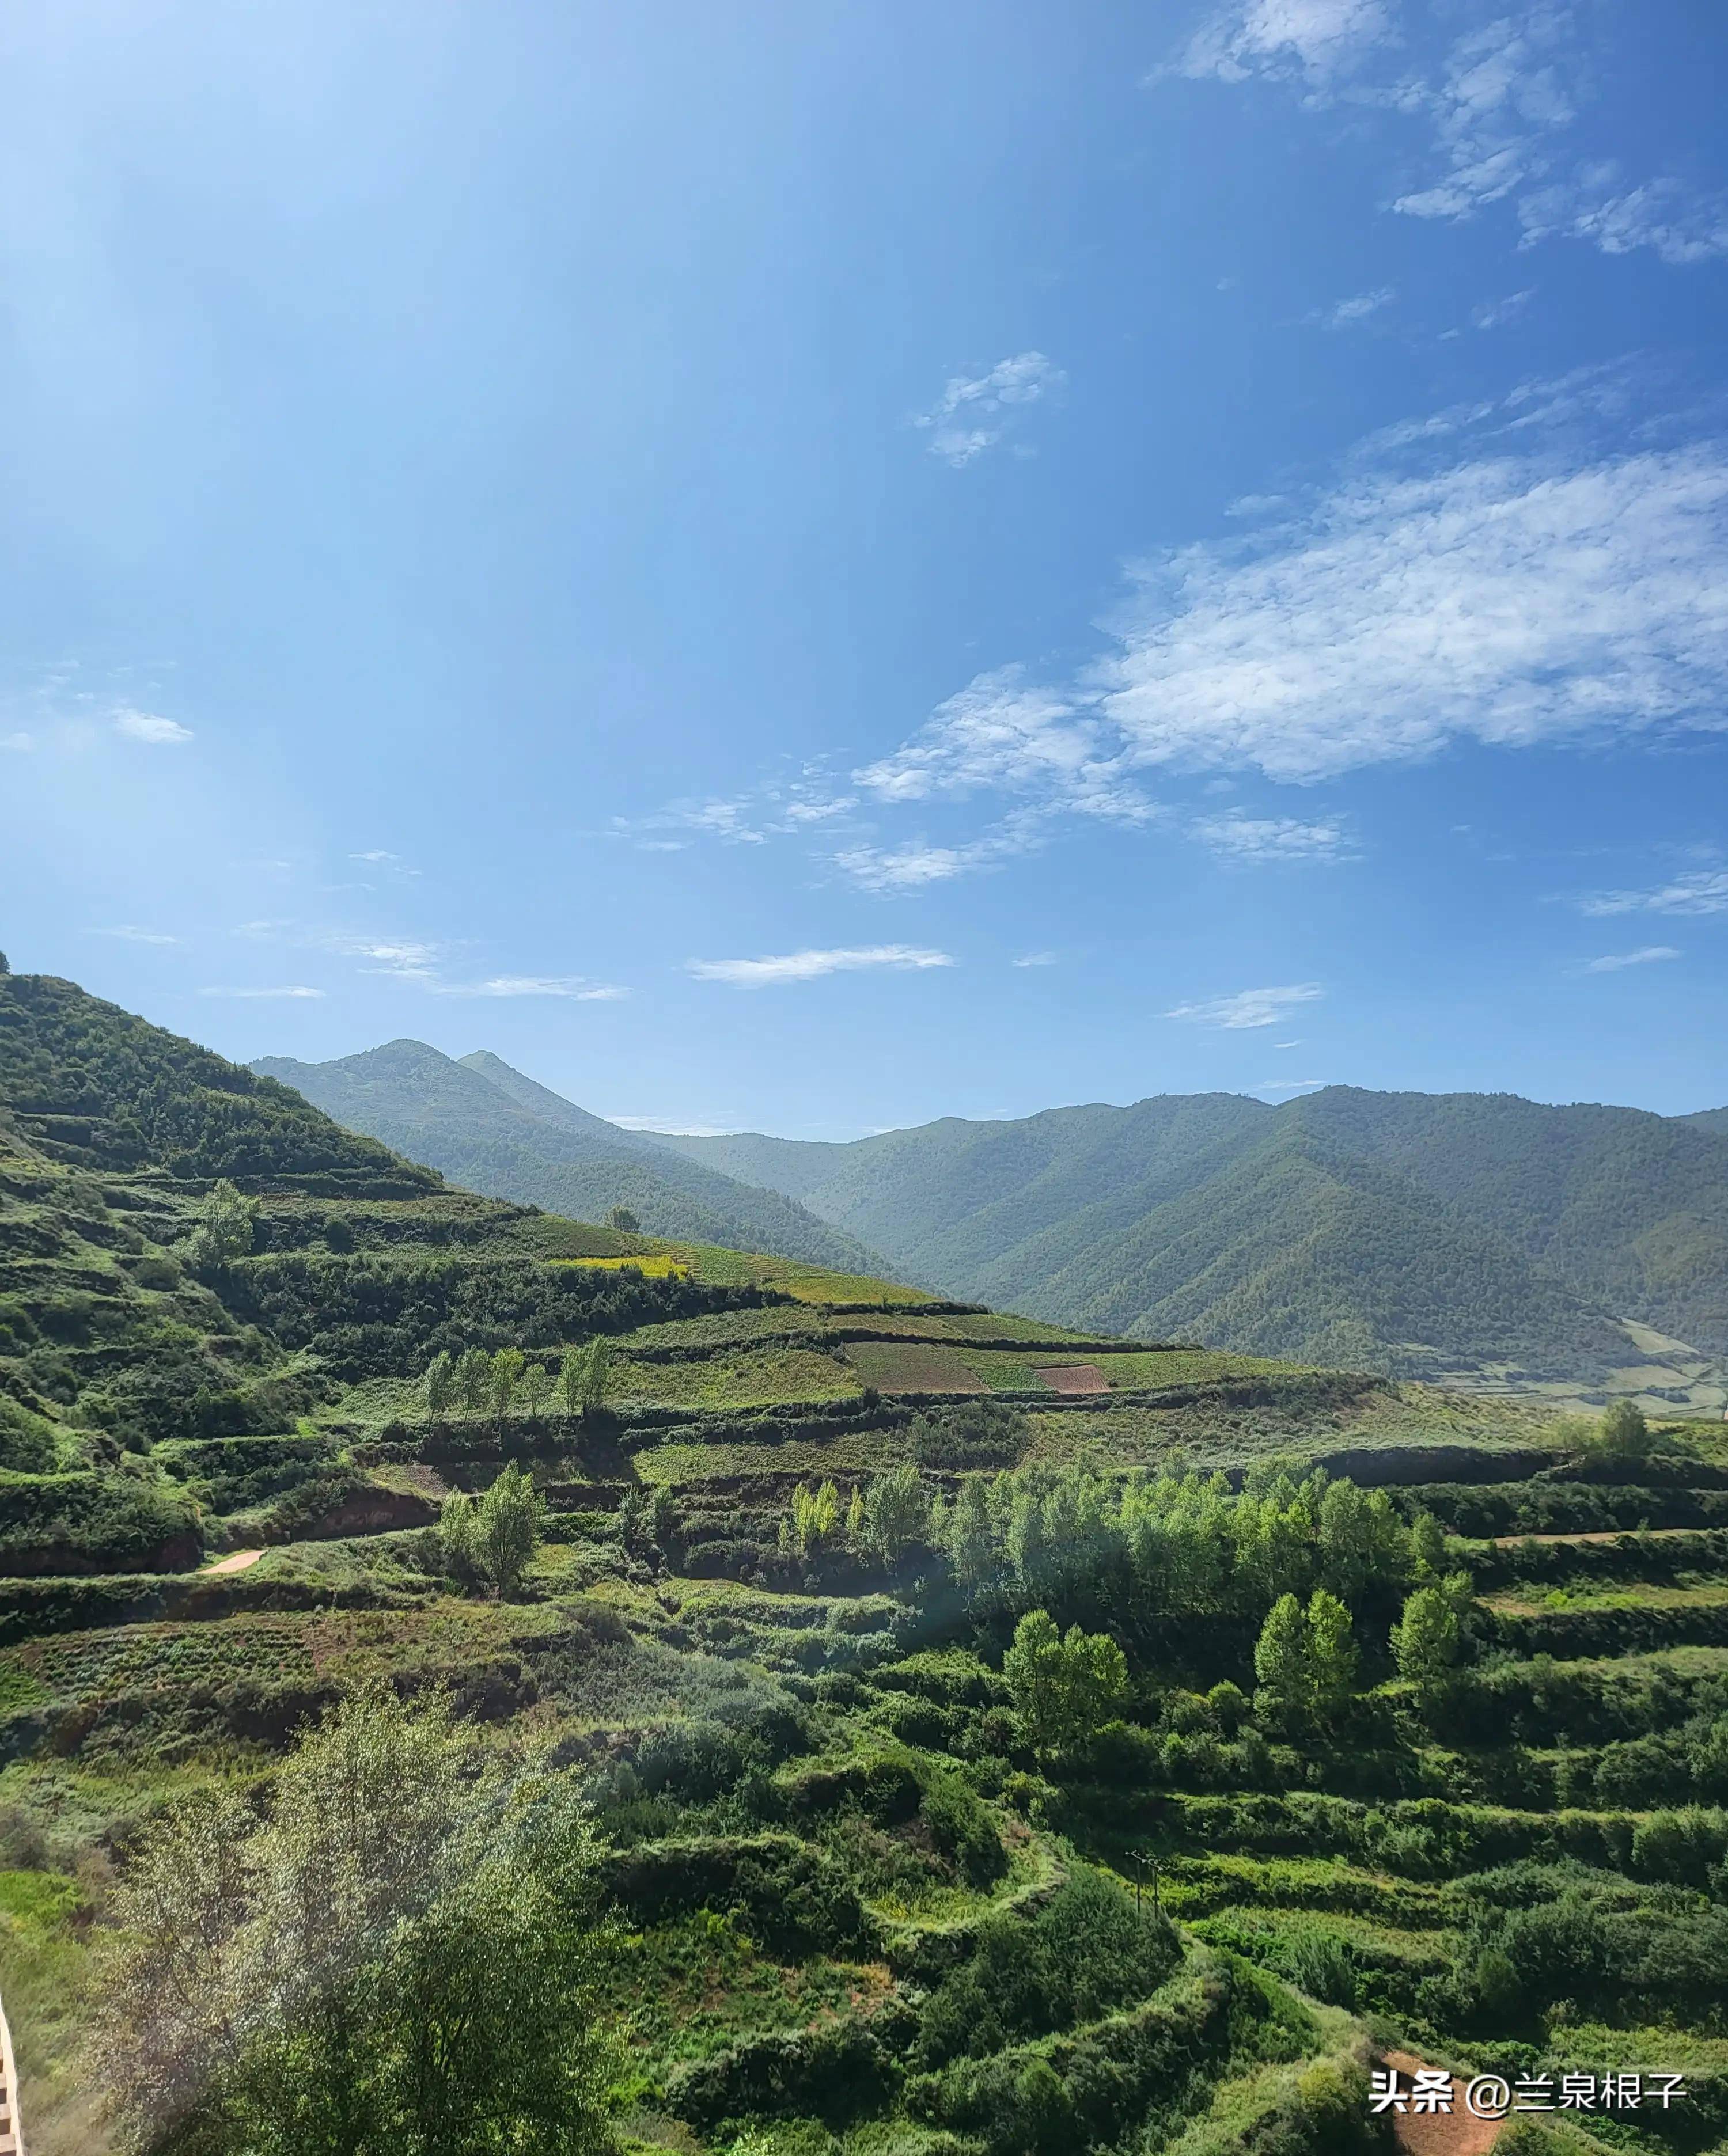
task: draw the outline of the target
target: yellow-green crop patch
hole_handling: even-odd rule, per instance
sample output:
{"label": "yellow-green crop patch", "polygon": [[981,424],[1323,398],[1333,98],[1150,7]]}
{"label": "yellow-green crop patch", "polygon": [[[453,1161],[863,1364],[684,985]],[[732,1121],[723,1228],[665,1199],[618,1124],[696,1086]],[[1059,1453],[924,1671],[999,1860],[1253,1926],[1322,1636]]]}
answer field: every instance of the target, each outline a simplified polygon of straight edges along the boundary
{"label": "yellow-green crop patch", "polygon": [[755,1350],[728,1351],[697,1360],[665,1363],[620,1357],[614,1363],[611,1393],[620,1404],[744,1409],[787,1402],[818,1402],[856,1397],[861,1384],[853,1370],[833,1356],[814,1348],[770,1347]]}
{"label": "yellow-green crop patch", "polygon": [[924,1291],[869,1276],[836,1272],[799,1260],[692,1243],[666,1242],[658,1245],[687,1266],[697,1281],[718,1286],[757,1286],[774,1289],[801,1302],[841,1306],[851,1305],[875,1309],[888,1305],[913,1307],[936,1299]]}
{"label": "yellow-green crop patch", "polygon": [[718,1443],[705,1444],[666,1443],[638,1452],[634,1459],[637,1473],[645,1483],[673,1486],[759,1476],[815,1477],[861,1476],[882,1472],[912,1460],[912,1449],[903,1431],[846,1431],[831,1440],[791,1439],[777,1444]]}
{"label": "yellow-green crop patch", "polygon": [[554,1265],[598,1270],[636,1270],[645,1278],[689,1277],[691,1268],[687,1262],[668,1253],[632,1255],[559,1255],[548,1260]]}
{"label": "yellow-green crop patch", "polygon": [[844,1351],[862,1383],[884,1393],[978,1394],[990,1389],[975,1366],[973,1356],[957,1347],[916,1342],[856,1342]]}

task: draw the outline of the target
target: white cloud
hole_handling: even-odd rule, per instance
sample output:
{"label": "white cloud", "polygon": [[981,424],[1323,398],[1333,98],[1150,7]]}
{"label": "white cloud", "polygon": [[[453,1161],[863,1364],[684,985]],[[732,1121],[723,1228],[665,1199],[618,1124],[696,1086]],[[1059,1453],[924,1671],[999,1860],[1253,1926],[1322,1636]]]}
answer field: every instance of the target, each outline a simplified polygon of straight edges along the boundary
{"label": "white cloud", "polygon": [[1569,126],[1576,117],[1576,106],[1556,64],[1574,31],[1566,11],[1538,8],[1519,18],[1505,17],[1461,37],[1451,49],[1442,80],[1422,92],[1419,101],[1432,123],[1436,148],[1445,159],[1445,170],[1429,186],[1398,197],[1391,207],[1407,214],[1461,221],[1507,195],[1544,169],[1543,141],[1550,133]]}
{"label": "white cloud", "polygon": [[956,961],[941,951],[897,944],[856,948],[812,949],[778,957],[688,961],[688,970],[698,978],[719,981],[747,988],[810,980],[838,972],[877,968],[920,970],[950,967]]}
{"label": "white cloud", "polygon": [[1728,912],[1728,870],[1718,869],[1688,872],[1650,891],[1605,891],[1586,897],[1581,902],[1581,910],[1589,916],[1605,917],[1643,911],[1676,916],[1705,916]]}
{"label": "white cloud", "polygon": [[1198,819],[1191,827],[1193,834],[1222,858],[1254,865],[1299,862],[1335,862],[1350,858],[1348,834],[1342,823],[1335,819],[1308,822],[1289,818],[1252,819],[1234,814],[1216,818]]}
{"label": "white cloud", "polygon": [[[977,675],[899,749],[853,773],[856,784],[885,803],[915,802],[992,788],[1031,796],[1041,813],[1080,812],[1144,823],[1157,812],[1134,781],[1147,767],[1259,771],[1278,781],[1311,782],[1366,766],[1422,758],[1460,739],[1509,748],[1676,729],[1722,731],[1728,718],[1728,455],[1711,441],[1579,462],[1529,452],[1544,429],[1584,423],[1612,393],[1603,385],[1575,382],[1520,390],[1499,407],[1437,415],[1372,441],[1353,475],[1283,524],[1237,542],[1190,547],[1136,566],[1130,595],[1109,623],[1117,647],[1077,682],[1043,687],[1013,665]],[[1489,439],[1447,466],[1412,473],[1407,460],[1475,430]]]}
{"label": "white cloud", "polygon": [[1319,311],[1309,318],[1334,331],[1345,328],[1367,320],[1396,299],[1396,288],[1389,285],[1340,300],[1329,309]]}
{"label": "white cloud", "polygon": [[94,930],[90,932],[141,944],[157,946],[176,945],[181,940],[172,934],[152,931],[139,926],[128,924],[114,927]]}
{"label": "white cloud", "polygon": [[929,451],[959,469],[1001,443],[1014,429],[1024,408],[1062,389],[1067,376],[1040,352],[1029,351],[1000,362],[980,375],[952,377],[933,408],[913,422],[917,428],[930,432]]}
{"label": "white cloud", "polygon": [[1274,1042],[1272,1045],[1276,1050],[1291,1050],[1304,1044],[1300,1039]]}
{"label": "white cloud", "polygon": [[1031,809],[1015,812],[973,840],[952,845],[935,844],[919,839],[891,849],[863,843],[844,850],[832,856],[836,864],[861,887],[880,896],[906,896],[941,882],[1038,850],[1046,841],[1047,818]]}
{"label": "white cloud", "polygon": [[1223,1029],[1247,1029],[1275,1024],[1294,1007],[1321,998],[1324,991],[1319,983],[1309,983],[1287,986],[1248,989],[1200,1002],[1181,1004],[1165,1013],[1165,1017]]}
{"label": "white cloud", "polygon": [[1685,266],[1728,254],[1728,204],[1721,198],[1697,196],[1672,177],[1660,177],[1629,187],[1623,185],[1618,167],[1612,162],[1581,167],[1569,179],[1540,189],[1522,198],[1518,206],[1525,247],[1556,235],[1589,240],[1609,255],[1648,247],[1669,265]]}
{"label": "white cloud", "polygon": [[1437,68],[1417,67],[1378,0],[1236,0],[1211,16],[1160,77],[1214,78],[1231,84],[1261,78],[1293,84],[1311,108],[1340,102],[1382,110],[1423,131],[1431,169],[1421,183],[1395,196],[1390,208],[1405,215],[1462,223],[1501,200],[1514,200],[1525,246],[1554,236],[1576,237],[1612,254],[1649,246],[1664,261],[1681,265],[1728,254],[1728,205],[1666,175],[1628,184],[1614,161],[1577,162],[1559,172],[1556,154],[1587,100],[1593,57],[1587,33],[1568,7],[1538,4],[1502,14],[1456,38]]}
{"label": "white cloud", "polygon": [[329,947],[346,956],[374,961],[366,970],[429,984],[436,980],[435,964],[440,954],[440,947],[431,942],[341,935],[327,939]]}
{"label": "white cloud", "polygon": [[615,1001],[626,999],[630,992],[623,987],[589,983],[582,977],[544,977],[502,976],[476,983],[463,983],[439,982],[435,984],[437,993],[451,995],[499,998],[552,997],[587,1001]]}
{"label": "white cloud", "polygon": [[1652,946],[1626,953],[1600,957],[1588,963],[1584,970],[1591,973],[1605,973],[1653,963],[1678,959],[1681,953],[1674,947]]}
{"label": "white cloud", "polygon": [[34,737],[27,732],[18,730],[0,736],[0,750],[18,752],[28,752],[35,747]]}
{"label": "white cloud", "polygon": [[1520,316],[1535,292],[1532,286],[1495,300],[1482,302],[1471,311],[1472,325],[1479,331],[1488,331],[1502,326]]}
{"label": "white cloud", "polygon": [[966,795],[985,788],[1004,788],[1035,795],[1041,804],[1130,823],[1144,823],[1155,813],[1153,805],[1124,779],[1119,745],[1086,709],[1087,694],[1028,685],[1023,667],[1011,665],[980,675],[936,708],[918,735],[889,756],[852,773],[854,783],[884,802],[900,803]]}
{"label": "white cloud", "polygon": [[300,985],[278,987],[236,988],[212,987],[201,989],[198,993],[203,996],[245,999],[321,999],[327,993],[319,988]]}
{"label": "white cloud", "polygon": [[1638,454],[1568,470],[1509,455],[1486,455],[1424,477],[1371,473],[1339,489],[1260,553],[1196,547],[1144,567],[1138,599],[1120,617],[1118,654],[1095,670],[1096,712],[1119,729],[1127,762],[1257,768],[1280,780],[1312,780],[1366,765],[1425,757],[1454,738],[1509,747],[1674,726],[1720,730],[1728,649],[1728,465],[1715,444]]}
{"label": "white cloud", "polygon": [[128,738],[152,745],[179,745],[193,740],[193,731],[175,720],[144,711],[129,706],[121,706],[111,714],[115,729]]}
{"label": "white cloud", "polygon": [[1057,954],[1047,952],[1038,952],[1015,957],[1010,962],[1013,967],[1018,968],[1044,968],[1057,963]]}
{"label": "white cloud", "polygon": [[1380,0],[1247,0],[1247,4],[1225,7],[1201,25],[1179,59],[1160,72],[1237,83],[1257,74],[1300,76],[1311,85],[1322,85],[1353,69],[1371,51],[1393,40],[1392,27]]}
{"label": "white cloud", "polygon": [[1255,1095],[1268,1099],[1281,1096],[1287,1099],[1300,1094],[1323,1089],[1336,1081],[1331,1081],[1312,1080],[1309,1081],[1263,1081],[1251,1090]]}

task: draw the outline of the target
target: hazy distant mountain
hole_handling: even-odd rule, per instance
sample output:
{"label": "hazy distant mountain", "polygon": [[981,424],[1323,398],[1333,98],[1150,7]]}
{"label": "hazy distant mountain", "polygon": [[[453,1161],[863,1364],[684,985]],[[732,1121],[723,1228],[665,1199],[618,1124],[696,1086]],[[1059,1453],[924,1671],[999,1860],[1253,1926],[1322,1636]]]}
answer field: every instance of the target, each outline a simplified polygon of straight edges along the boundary
{"label": "hazy distant mountain", "polygon": [[575,1218],[601,1221],[614,1205],[630,1206],[647,1233],[699,1240],[878,1275],[888,1270],[878,1255],[774,1189],[752,1187],[580,1110],[484,1051],[458,1062],[419,1041],[399,1040],[361,1054],[316,1065],[285,1058],[260,1058],[250,1068],[291,1086],[335,1121],[439,1168],[454,1181],[486,1194],[532,1204]]}
{"label": "hazy distant mountain", "polygon": [[1177,1332],[1260,1352],[1407,1369],[1500,1363],[1576,1376],[1634,1359],[1616,1318],[1632,1318],[1716,1354],[1728,1350],[1728,1114],[1670,1119],[1620,1107],[1547,1107],[1510,1096],[1383,1094],[1335,1086],[1277,1108],[1236,1095],[1160,1096],[1123,1109],[1093,1104],[997,1124],[944,1121],[838,1146],[744,1136],[659,1138],[687,1158],[775,1188],[879,1249],[912,1276],[953,1292],[1070,1323],[1154,1337]]}

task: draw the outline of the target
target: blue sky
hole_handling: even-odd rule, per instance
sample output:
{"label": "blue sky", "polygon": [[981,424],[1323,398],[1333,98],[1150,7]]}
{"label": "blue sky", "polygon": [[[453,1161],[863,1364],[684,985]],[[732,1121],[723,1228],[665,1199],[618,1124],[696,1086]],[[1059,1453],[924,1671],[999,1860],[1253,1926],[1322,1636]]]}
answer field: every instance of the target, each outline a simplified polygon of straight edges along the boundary
{"label": "blue sky", "polygon": [[1624,1101],[1673,1112],[1728,1101],[1728,143],[1719,122],[1728,20],[1706,4],[1520,8],[1338,0],[1198,6],[353,6],[66,4],[0,23],[0,718],[4,946],[15,968],[59,972],[233,1055],[339,1055],[398,1035],[494,1050],[598,1111],[651,1123],[814,1136],[1214,1086],[1278,1100],[1316,1082]]}

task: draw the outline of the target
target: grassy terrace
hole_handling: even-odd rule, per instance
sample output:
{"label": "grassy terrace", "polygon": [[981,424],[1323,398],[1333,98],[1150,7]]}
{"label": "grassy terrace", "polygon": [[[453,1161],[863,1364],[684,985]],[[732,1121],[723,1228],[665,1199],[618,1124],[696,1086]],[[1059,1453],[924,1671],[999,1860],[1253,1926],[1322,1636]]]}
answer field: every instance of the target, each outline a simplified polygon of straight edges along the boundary
{"label": "grassy terrace", "polygon": [[[1684,1430],[1649,1452],[1587,1456],[1514,1403],[1204,1351],[1098,1340],[807,1265],[630,1237],[460,1194],[187,1047],[95,1019],[82,1061],[49,1030],[0,1131],[0,1966],[39,2156],[118,2148],[85,2082],[92,1942],[141,1830],[168,1804],[213,1789],[266,1809],[296,1736],[369,1681],[419,1705],[440,1696],[493,1753],[540,1745],[593,1802],[620,1940],[602,1987],[622,2026],[609,2102],[616,2135],[640,2156],[1043,2156],[1043,2151],[1309,2156],[1371,2148],[1361,2076],[1376,2046],[1525,2072],[1643,2063],[1688,2072],[1690,2109],[1564,2145],[1702,2151],[1728,2136],[1728,1488],[1719,1435]],[[548,1369],[600,1339],[612,1350],[604,1398],[581,1414],[516,1397],[431,1412],[423,1379],[435,1356],[517,1350]],[[530,1473],[546,1506],[542,1540],[509,1595],[487,1592],[440,1527],[447,1500],[490,1486],[507,1463]],[[1058,1713],[1015,1656],[1016,1627],[1039,1609],[1121,1652]],[[255,1204],[244,1248],[210,1250],[211,1185],[231,1175]],[[1311,1595],[1339,1595],[1352,1652],[1320,1687]],[[1442,1640],[1429,1664],[1394,1645],[1423,1593]],[[1281,1662],[1263,1642],[1287,1590],[1306,1642]],[[1087,1364],[1103,1389],[1066,1395],[1044,1373]],[[1319,1461],[1377,1497],[1330,1495],[1308,1471]],[[1134,1895],[1155,1860],[1165,1919]],[[257,1549],[258,1563],[219,1575],[211,1558]]]}

